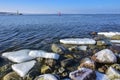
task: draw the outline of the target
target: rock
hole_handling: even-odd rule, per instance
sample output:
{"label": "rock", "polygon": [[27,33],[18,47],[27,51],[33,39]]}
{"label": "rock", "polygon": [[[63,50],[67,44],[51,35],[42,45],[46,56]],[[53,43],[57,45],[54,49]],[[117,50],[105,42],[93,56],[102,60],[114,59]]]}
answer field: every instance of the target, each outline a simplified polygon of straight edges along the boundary
{"label": "rock", "polygon": [[93,55],[92,58],[94,61],[101,63],[113,63],[117,62],[117,59],[115,55],[111,50],[107,49],[104,49],[100,51]]}
{"label": "rock", "polygon": [[12,71],[11,64],[7,64],[5,65],[0,67],[0,78],[1,78],[8,73]]}
{"label": "rock", "polygon": [[81,50],[86,51],[87,50],[87,46],[73,46],[68,49],[71,51],[80,51]]}
{"label": "rock", "polygon": [[104,73],[105,73],[108,68],[108,67],[109,66],[105,65],[99,68],[98,69],[99,72]]}
{"label": "rock", "polygon": [[45,61],[46,65],[50,66],[51,67],[55,66],[56,62],[57,64],[56,60],[52,59],[46,59]]}
{"label": "rock", "polygon": [[28,55],[30,51],[31,50],[25,49],[22,50],[10,52],[6,52],[1,55],[6,58],[7,58],[12,61],[15,62],[19,63],[23,62],[34,59],[34,58]]}
{"label": "rock", "polygon": [[94,40],[98,41],[99,40],[105,40],[107,38],[103,35],[99,35],[95,37],[94,36]]}
{"label": "rock", "polygon": [[35,64],[37,62],[34,60],[32,61],[26,62],[17,64],[13,64],[12,67],[12,68],[19,76],[24,77]]}
{"label": "rock", "polygon": [[78,45],[85,44],[95,44],[97,42],[95,40],[87,38],[67,38],[65,39],[61,39],[60,42],[64,44],[74,44]]}
{"label": "rock", "polygon": [[111,37],[118,35],[120,35],[120,32],[98,32],[98,35],[103,35],[110,38]]}
{"label": "rock", "polygon": [[59,59],[59,55],[55,53],[50,53],[40,50],[33,50],[29,52],[29,56],[37,58],[37,57],[46,58]]}
{"label": "rock", "polygon": [[11,72],[9,73],[3,77],[3,80],[24,80],[15,72]]}
{"label": "rock", "polygon": [[111,67],[119,71],[120,71],[120,64],[115,64],[111,65]]}
{"label": "rock", "polygon": [[45,65],[44,64],[41,68],[41,73],[43,74],[47,73],[51,73],[52,71],[52,70],[49,66]]}
{"label": "rock", "polygon": [[[72,59],[66,59],[61,61],[61,66],[64,67],[73,66],[74,62],[74,60]],[[72,65],[71,66],[71,64],[72,64]]]}
{"label": "rock", "polygon": [[113,44],[110,48],[113,52],[118,53],[120,53],[120,46],[114,45]]}
{"label": "rock", "polygon": [[107,76],[106,74],[103,74],[97,71],[96,72],[96,77],[97,75],[96,80],[110,80]]}
{"label": "rock", "polygon": [[46,74],[42,75],[38,76],[40,77],[35,78],[35,80],[58,80],[57,77],[51,74]]}
{"label": "rock", "polygon": [[97,35],[97,32],[91,32],[93,33],[89,33],[92,35]]}
{"label": "rock", "polygon": [[63,73],[65,70],[65,68],[63,67],[61,67],[58,69],[59,73]]}
{"label": "rock", "polygon": [[109,67],[106,73],[109,79],[111,80],[120,79],[120,71],[119,71],[112,67]]}
{"label": "rock", "polygon": [[52,44],[51,49],[53,52],[63,54],[63,53],[67,53],[68,51],[64,46],[57,44]]}
{"label": "rock", "polygon": [[69,77],[73,80],[96,80],[96,75],[94,71],[90,69],[85,68],[81,68],[78,70],[74,71],[69,74]]}
{"label": "rock", "polygon": [[97,41],[97,46],[99,46],[106,45],[105,41],[100,40],[102,41]]}
{"label": "rock", "polygon": [[120,40],[120,35],[115,35],[110,38],[113,40]]}
{"label": "rock", "polygon": [[87,68],[95,70],[95,62],[89,58],[85,58],[81,60],[81,63],[79,67],[78,68],[84,67]]}

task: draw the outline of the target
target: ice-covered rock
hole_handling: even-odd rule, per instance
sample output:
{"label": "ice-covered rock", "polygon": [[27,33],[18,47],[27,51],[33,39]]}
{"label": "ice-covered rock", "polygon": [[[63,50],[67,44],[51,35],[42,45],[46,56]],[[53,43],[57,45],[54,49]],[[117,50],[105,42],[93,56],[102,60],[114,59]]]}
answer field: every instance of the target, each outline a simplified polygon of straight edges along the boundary
{"label": "ice-covered rock", "polygon": [[1,55],[6,58],[7,58],[12,61],[15,62],[19,63],[22,62],[23,62],[34,59],[34,58],[28,55],[30,51],[29,49],[24,49],[22,50],[10,52],[6,52]]}
{"label": "ice-covered rock", "polygon": [[35,78],[35,80],[58,80],[54,75],[50,74],[46,74],[42,75],[38,76],[40,77]]}
{"label": "ice-covered rock", "polygon": [[40,50],[33,50],[29,52],[29,56],[36,58],[39,57],[46,58],[59,59],[59,54],[54,53],[50,53]]}
{"label": "ice-covered rock", "polygon": [[37,62],[34,60],[32,61],[26,62],[17,64],[13,64],[12,67],[12,68],[19,76],[24,77],[35,64]]}
{"label": "ice-covered rock", "polygon": [[111,80],[120,79],[120,71],[118,71],[112,67],[109,67],[106,73],[109,79]]}
{"label": "ice-covered rock", "polygon": [[69,77],[73,80],[96,80],[96,75],[94,71],[90,69],[85,68],[81,68],[78,70],[74,71],[69,74]]}
{"label": "ice-covered rock", "polygon": [[111,37],[116,35],[120,35],[120,32],[98,32],[98,35],[103,35],[107,37]]}
{"label": "ice-covered rock", "polygon": [[97,42],[93,39],[87,38],[67,38],[65,39],[61,39],[60,42],[64,44],[78,44],[76,45],[85,44],[95,44]]}
{"label": "ice-covered rock", "polygon": [[120,40],[110,40],[111,43],[120,43]]}
{"label": "ice-covered rock", "polygon": [[100,51],[93,55],[92,58],[94,61],[101,63],[113,63],[117,62],[117,59],[115,55],[111,50],[107,49],[104,49]]}
{"label": "ice-covered rock", "polygon": [[110,80],[107,76],[106,74],[103,74],[97,71],[96,72],[96,77],[97,75],[96,80]]}

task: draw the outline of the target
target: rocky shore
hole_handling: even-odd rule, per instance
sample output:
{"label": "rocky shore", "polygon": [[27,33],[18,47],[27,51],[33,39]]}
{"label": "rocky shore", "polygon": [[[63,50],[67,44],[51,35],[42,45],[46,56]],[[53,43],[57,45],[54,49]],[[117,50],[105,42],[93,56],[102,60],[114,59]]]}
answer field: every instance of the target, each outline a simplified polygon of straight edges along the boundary
{"label": "rocky shore", "polygon": [[120,32],[92,32],[91,34],[90,32],[91,38],[72,38],[60,39],[60,40],[59,44],[53,43],[50,48],[52,52],[49,52],[41,50],[34,50],[26,49],[10,52],[3,52],[0,58],[0,80],[120,80]]}

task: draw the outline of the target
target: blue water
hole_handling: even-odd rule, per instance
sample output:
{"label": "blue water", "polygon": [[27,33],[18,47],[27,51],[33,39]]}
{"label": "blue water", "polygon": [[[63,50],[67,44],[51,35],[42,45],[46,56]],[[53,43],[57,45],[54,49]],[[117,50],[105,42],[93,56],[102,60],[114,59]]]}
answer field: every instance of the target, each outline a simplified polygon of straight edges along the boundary
{"label": "blue water", "polygon": [[23,15],[17,16],[13,15],[9,16],[0,16],[0,53],[7,51],[17,50],[26,48],[33,49],[42,49],[49,50],[50,48],[50,44],[53,43],[58,42],[60,38],[71,37],[90,37],[89,33],[95,31],[97,32],[102,31],[120,31],[120,15],[116,14],[111,14],[98,15],[96,14],[92,15],[89,14],[85,15],[64,15],[60,16],[56,15]]}

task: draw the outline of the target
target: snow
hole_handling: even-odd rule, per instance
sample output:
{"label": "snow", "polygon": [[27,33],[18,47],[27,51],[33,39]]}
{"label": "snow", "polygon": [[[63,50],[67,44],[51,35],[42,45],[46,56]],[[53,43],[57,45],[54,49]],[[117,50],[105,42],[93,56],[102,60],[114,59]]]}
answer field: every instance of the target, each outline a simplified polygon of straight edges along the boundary
{"label": "snow", "polygon": [[37,58],[36,57],[49,58],[55,59],[59,59],[59,55],[55,53],[50,53],[40,50],[32,50],[31,52],[30,50],[29,56],[33,57]]}
{"label": "snow", "polygon": [[65,39],[61,39],[60,42],[64,44],[95,44],[97,42],[93,39],[85,38],[69,38]]}
{"label": "snow", "polygon": [[107,37],[111,37],[116,35],[120,35],[120,32],[98,32],[98,35],[103,35]]}
{"label": "snow", "polygon": [[32,61],[26,62],[17,64],[13,64],[12,67],[12,68],[19,76],[24,77],[35,64],[37,62],[34,60]]}
{"label": "snow", "polygon": [[30,51],[29,49],[24,49],[22,50],[10,52],[6,52],[2,54],[2,57],[8,58],[10,61],[17,62],[18,63],[23,62],[34,59],[34,58],[28,55]]}

